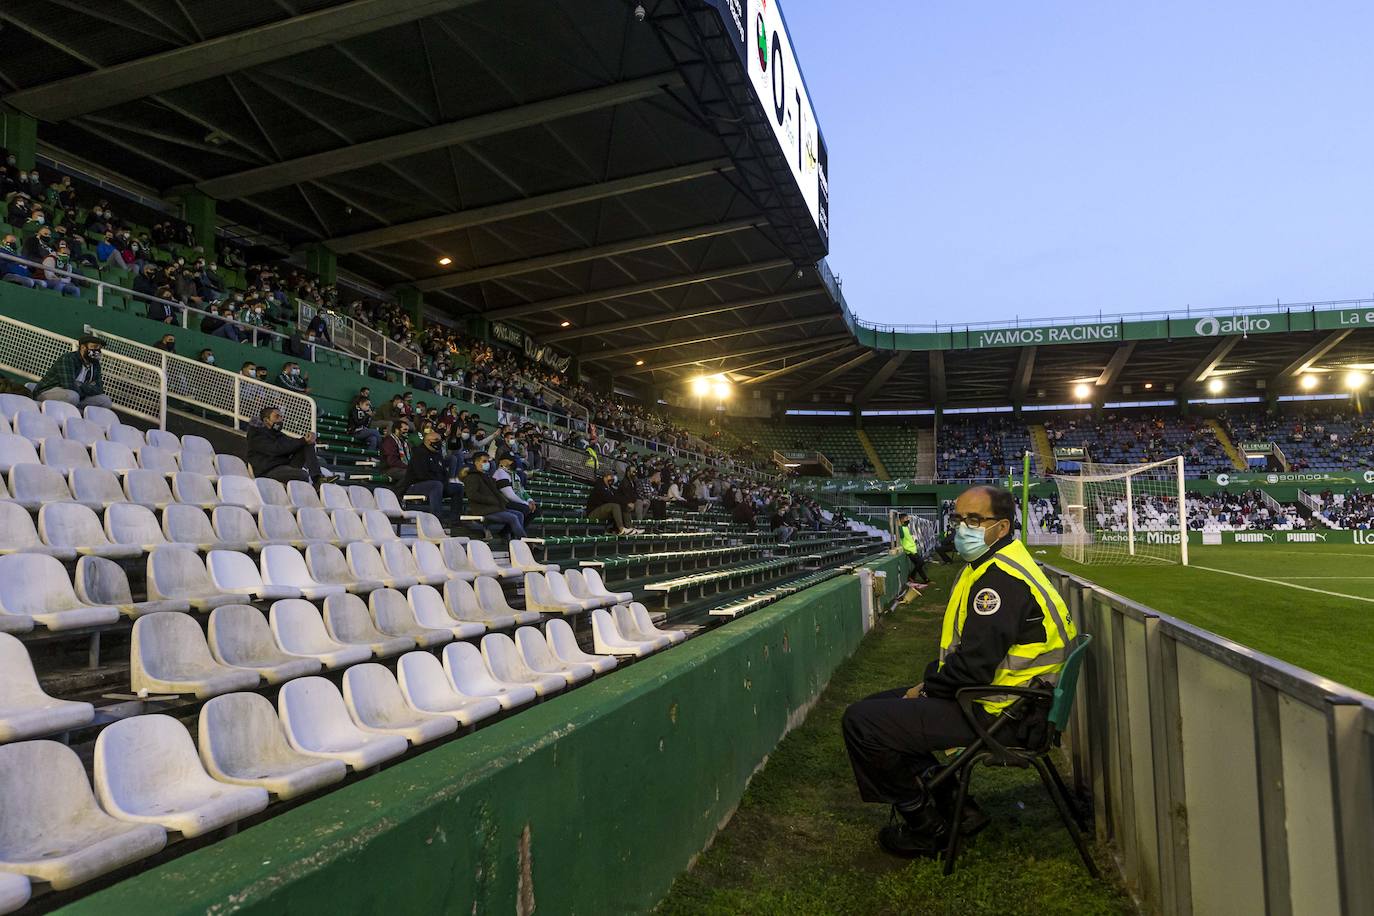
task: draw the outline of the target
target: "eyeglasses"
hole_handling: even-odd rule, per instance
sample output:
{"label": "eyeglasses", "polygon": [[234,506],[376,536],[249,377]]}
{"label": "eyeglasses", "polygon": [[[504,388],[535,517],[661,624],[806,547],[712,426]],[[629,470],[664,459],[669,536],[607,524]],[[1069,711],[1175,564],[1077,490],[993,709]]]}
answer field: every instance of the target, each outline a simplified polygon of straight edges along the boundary
{"label": "eyeglasses", "polygon": [[972,527],[981,527],[988,522],[996,522],[1004,519],[996,517],[987,517],[974,513],[965,515],[953,514],[947,517],[952,526],[956,526],[960,524],[966,524]]}

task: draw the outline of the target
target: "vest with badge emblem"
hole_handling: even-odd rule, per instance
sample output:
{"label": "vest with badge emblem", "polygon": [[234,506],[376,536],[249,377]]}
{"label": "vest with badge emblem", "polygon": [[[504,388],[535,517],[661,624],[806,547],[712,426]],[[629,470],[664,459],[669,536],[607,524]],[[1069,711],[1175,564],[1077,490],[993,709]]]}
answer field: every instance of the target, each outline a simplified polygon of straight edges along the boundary
{"label": "vest with badge emblem", "polygon": [[[994,615],[1001,607],[1003,597],[991,588],[977,589],[977,581],[994,565],[1009,575],[1026,583],[1032,596],[1042,611],[1046,637],[1044,642],[1012,645],[998,665],[992,684],[1021,687],[1036,679],[1051,685],[1055,683],[1063,664],[1077,637],[1077,630],[1065,603],[1020,540],[1013,540],[975,568],[971,563],[964,568],[952,591],[942,624],[940,662],[958,648],[970,605],[975,614]],[[1014,702],[1015,698],[1007,696],[976,700],[990,713],[999,713]]]}

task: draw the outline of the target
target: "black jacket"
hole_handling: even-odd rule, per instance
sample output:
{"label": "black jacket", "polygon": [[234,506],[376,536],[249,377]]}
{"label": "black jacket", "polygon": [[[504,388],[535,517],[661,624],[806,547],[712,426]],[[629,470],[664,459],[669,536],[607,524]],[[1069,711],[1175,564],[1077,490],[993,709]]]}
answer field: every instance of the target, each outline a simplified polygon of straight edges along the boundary
{"label": "black jacket", "polygon": [[422,445],[412,450],[412,455],[405,478],[405,483],[407,487],[412,484],[433,481],[447,481],[448,477],[441,450],[430,450]]}
{"label": "black jacket", "polygon": [[275,430],[260,424],[249,426],[247,437],[247,451],[246,460],[251,466],[254,474],[259,477],[264,476],[273,469],[291,464],[290,458],[309,445],[302,439],[288,435],[279,430]]}
{"label": "black jacket", "polygon": [[506,501],[500,492],[498,484],[488,475],[472,470],[462,480],[468,505],[468,511],[476,515],[486,515],[508,509]]}
{"label": "black jacket", "polygon": [[598,478],[594,483],[589,493],[586,509],[590,513],[600,506],[609,503],[618,504],[622,502],[615,489],[607,486],[602,478]]}
{"label": "black jacket", "polygon": [[372,426],[373,413],[369,410],[364,410],[357,408],[353,408],[350,414],[349,430],[352,432],[364,428],[368,428]]}
{"label": "black jacket", "polygon": [[[989,685],[992,681],[998,665],[1012,645],[1043,642],[1046,638],[1045,622],[1039,605],[1034,599],[1026,583],[995,567],[984,572],[970,591],[967,612],[958,647],[946,657],[943,668],[933,661],[925,672],[924,685],[927,696],[950,699],[960,687]],[[987,590],[994,592],[998,600],[992,612],[976,612],[973,601]],[[994,544],[986,554],[972,565],[976,568],[990,562],[994,553],[1012,540],[1009,536]]]}

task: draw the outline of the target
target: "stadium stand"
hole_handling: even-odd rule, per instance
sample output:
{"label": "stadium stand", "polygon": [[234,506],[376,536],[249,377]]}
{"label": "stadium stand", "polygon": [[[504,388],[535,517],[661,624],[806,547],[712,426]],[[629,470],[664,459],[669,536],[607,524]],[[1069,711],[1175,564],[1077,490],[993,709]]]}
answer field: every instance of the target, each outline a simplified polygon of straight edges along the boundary
{"label": "stadium stand", "polygon": [[1359,467],[1374,467],[1374,430],[1367,419],[1352,411],[1315,407],[1272,414],[1255,410],[1227,412],[1223,418],[1234,441],[1271,442],[1278,446],[1286,458],[1289,470],[1334,471]]}
{"label": "stadium stand", "polygon": [[948,417],[938,426],[936,438],[937,462],[940,476],[947,479],[992,478],[1003,476],[1011,465],[1019,462],[1024,452],[1030,448],[1030,436],[1023,422],[999,415],[982,415],[973,417]]}
{"label": "stadium stand", "polygon": [[1101,463],[1120,464],[1144,463],[1183,454],[1188,475],[1198,477],[1231,467],[1230,461],[1219,442],[1202,420],[1151,414],[1142,415],[1134,413],[1109,413],[1093,418],[1077,416],[1051,417],[1044,424],[1052,446],[1079,446],[1087,449],[1090,460]]}

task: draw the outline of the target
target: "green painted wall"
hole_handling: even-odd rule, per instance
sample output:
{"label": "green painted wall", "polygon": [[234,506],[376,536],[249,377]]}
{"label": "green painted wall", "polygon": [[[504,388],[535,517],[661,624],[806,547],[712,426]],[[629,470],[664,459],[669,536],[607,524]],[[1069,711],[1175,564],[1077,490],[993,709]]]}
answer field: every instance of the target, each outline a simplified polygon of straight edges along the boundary
{"label": "green painted wall", "polygon": [[37,120],[30,116],[13,112],[0,114],[0,145],[16,156],[16,165],[21,169],[27,170],[35,167],[37,136]]}
{"label": "green painted wall", "polygon": [[[846,575],[808,590],[607,677],[412,759],[222,841],[85,898],[62,912],[106,916],[139,916],[233,911],[254,914],[357,912],[422,913],[647,913],[731,814],[753,772],[820,693],[836,666],[853,652],[862,637],[858,579]],[[896,577],[901,559],[889,556],[875,565]]]}

